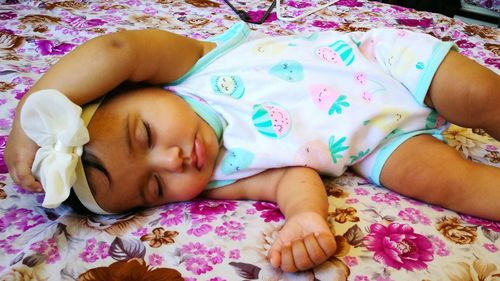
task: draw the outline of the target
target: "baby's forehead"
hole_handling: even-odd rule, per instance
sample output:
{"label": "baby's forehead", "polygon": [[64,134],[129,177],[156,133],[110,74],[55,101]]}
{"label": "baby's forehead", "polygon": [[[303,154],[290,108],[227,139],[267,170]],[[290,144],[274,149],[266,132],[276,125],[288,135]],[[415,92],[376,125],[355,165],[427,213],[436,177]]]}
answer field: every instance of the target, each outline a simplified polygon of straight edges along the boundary
{"label": "baby's forehead", "polygon": [[127,87],[121,86],[111,91],[107,94],[105,96],[103,103],[104,104],[112,102],[117,99],[125,97],[133,97],[138,98],[150,96],[154,94],[161,93],[173,93],[161,87],[149,86],[143,86],[142,87],[136,86],[131,86]]}
{"label": "baby's forehead", "polygon": [[156,95],[174,94],[172,92],[167,90],[160,87],[155,87],[147,86],[149,87],[117,89],[107,94],[103,99],[96,112],[101,112],[105,111],[112,110],[111,112],[116,113],[116,109],[123,108],[130,110],[136,108],[134,102],[138,101],[145,102],[150,102],[154,103],[158,101],[152,100],[152,98]]}

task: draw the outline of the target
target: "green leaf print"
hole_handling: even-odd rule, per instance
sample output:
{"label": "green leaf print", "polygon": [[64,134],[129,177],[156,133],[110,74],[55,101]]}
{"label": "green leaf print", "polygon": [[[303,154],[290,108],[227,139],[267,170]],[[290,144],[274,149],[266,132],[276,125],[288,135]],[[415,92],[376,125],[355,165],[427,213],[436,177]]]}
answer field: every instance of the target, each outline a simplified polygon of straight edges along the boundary
{"label": "green leaf print", "polygon": [[436,110],[432,110],[426,119],[426,129],[431,129],[436,128],[437,123],[439,116],[439,115]]}
{"label": "green leaf print", "polygon": [[404,133],[404,131],[398,128],[395,129],[388,134],[384,139],[385,140],[386,140],[395,136],[400,135]]}
{"label": "green leaf print", "polygon": [[331,115],[335,113],[340,114],[342,113],[342,107],[348,107],[351,105],[346,101],[345,101],[347,97],[344,95],[340,95],[334,103],[330,108],[328,112],[329,115]]}
{"label": "green leaf print", "polygon": [[365,150],[367,151],[361,151],[356,155],[354,155],[350,156],[351,160],[350,165],[354,164],[354,163],[362,158],[367,155],[370,151],[370,149]]}
{"label": "green leaf print", "polygon": [[343,156],[339,153],[346,150],[349,148],[349,146],[343,146],[343,142],[347,139],[344,137],[341,138],[337,141],[335,141],[335,137],[333,136],[331,136],[329,140],[329,148],[333,162],[336,164],[338,159],[343,158]]}

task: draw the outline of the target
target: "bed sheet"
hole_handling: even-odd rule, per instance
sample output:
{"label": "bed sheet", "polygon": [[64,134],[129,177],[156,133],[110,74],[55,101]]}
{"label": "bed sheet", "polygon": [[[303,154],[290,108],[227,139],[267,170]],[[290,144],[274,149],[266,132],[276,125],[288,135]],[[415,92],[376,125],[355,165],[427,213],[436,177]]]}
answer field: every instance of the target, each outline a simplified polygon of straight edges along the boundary
{"label": "bed sheet", "polygon": [[[221,0],[187,0],[39,1],[3,0],[0,12],[0,280],[239,280],[378,280],[500,280],[500,223],[476,218],[413,200],[372,184],[349,172],[338,178],[324,178],[330,204],[329,220],[334,228],[339,249],[333,258],[313,270],[292,274],[273,269],[266,260],[266,252],[283,222],[283,217],[276,205],[266,202],[199,199],[116,216],[82,216],[65,206],[53,210],[41,208],[42,195],[29,193],[16,186],[9,177],[2,157],[17,103],[38,77],[63,55],[82,43],[96,36],[126,29],[159,28],[202,39],[222,32],[239,19]],[[447,41],[454,41],[462,53],[500,73],[499,29],[466,24],[443,16],[370,1],[341,0],[330,7],[299,22],[278,21],[274,12],[264,24],[250,27],[271,35],[318,31],[328,29],[346,32],[384,26],[397,27],[428,33]],[[465,129],[453,126],[444,134],[449,143],[469,159],[500,167],[500,145],[479,129]],[[297,15],[322,3],[312,0],[290,0],[283,3],[284,15]],[[270,5],[271,1],[241,0],[232,2],[236,7],[250,10],[249,15],[258,19]]]}
{"label": "bed sheet", "polygon": [[498,0],[465,0],[464,2],[468,4],[474,5],[479,7],[491,10],[498,12],[500,12],[500,1]]}

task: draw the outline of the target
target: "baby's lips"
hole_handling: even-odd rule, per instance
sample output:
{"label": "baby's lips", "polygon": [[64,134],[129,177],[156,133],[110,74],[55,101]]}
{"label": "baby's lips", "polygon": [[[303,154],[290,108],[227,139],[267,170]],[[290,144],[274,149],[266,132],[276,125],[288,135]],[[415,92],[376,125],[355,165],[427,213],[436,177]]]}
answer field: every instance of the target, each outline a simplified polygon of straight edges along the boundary
{"label": "baby's lips", "polygon": [[204,167],[206,154],[205,147],[203,143],[200,139],[197,138],[195,141],[194,146],[194,155],[196,162],[195,161],[196,167],[199,171],[200,170]]}

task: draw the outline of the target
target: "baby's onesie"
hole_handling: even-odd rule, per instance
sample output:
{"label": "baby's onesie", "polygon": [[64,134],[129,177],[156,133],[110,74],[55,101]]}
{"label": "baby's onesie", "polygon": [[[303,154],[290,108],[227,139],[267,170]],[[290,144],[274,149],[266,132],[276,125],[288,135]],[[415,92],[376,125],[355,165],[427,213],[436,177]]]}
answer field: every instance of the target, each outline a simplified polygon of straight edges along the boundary
{"label": "baby's onesie", "polygon": [[292,166],[305,166],[313,168],[323,175],[339,176],[350,166],[355,166],[361,174],[378,184],[381,170],[388,157],[402,143],[410,137],[421,134],[430,134],[439,137],[447,122],[422,103],[432,79],[439,65],[453,45],[425,34],[393,29],[376,29],[366,32],[342,33],[331,31],[290,36],[270,37],[253,32],[243,23],[238,23],[221,35],[208,39],[218,44],[216,48],[199,60],[189,72],[165,88],[184,98],[202,118],[206,120],[222,138],[220,151],[210,187],[223,186],[272,168]]}

